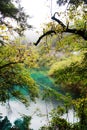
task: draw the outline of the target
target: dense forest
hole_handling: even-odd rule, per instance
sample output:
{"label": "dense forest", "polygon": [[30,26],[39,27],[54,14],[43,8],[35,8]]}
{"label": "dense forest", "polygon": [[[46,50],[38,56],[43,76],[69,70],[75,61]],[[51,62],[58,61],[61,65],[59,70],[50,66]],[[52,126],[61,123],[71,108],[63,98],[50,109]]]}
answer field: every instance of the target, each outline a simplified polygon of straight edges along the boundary
{"label": "dense forest", "polygon": [[[24,104],[27,108],[31,102],[35,102],[39,98],[45,101],[46,105],[49,101],[53,102],[55,101],[57,105],[49,114],[47,110],[47,125],[42,126],[39,130],[87,130],[87,0],[57,0],[56,3],[58,7],[67,5],[66,11],[63,13],[59,12],[55,12],[51,17],[52,21],[48,23],[44,23],[43,32],[35,43],[29,43],[25,38],[24,33],[27,29],[31,30],[33,27],[28,22],[30,17],[26,14],[21,6],[21,0],[0,0],[0,99],[1,105],[8,104],[8,108],[10,109],[10,103],[9,105],[10,100],[19,101]],[[13,126],[6,115],[6,117],[2,117],[2,113],[0,113],[0,130],[31,130],[30,125],[33,116],[22,115],[23,120],[18,119],[14,122]],[[69,109],[73,109],[73,123],[70,123],[68,120]],[[78,117],[78,121],[74,123],[74,118]],[[65,23],[60,19],[62,16],[65,20]],[[62,117],[66,113],[66,120]],[[53,1],[51,0],[51,5]]]}

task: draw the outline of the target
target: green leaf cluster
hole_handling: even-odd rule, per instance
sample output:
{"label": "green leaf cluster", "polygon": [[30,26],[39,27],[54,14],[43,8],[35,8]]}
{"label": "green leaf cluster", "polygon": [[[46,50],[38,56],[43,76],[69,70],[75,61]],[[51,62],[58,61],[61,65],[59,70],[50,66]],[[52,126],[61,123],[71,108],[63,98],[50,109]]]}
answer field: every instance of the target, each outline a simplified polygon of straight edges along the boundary
{"label": "green leaf cluster", "polygon": [[12,0],[1,0],[0,3],[0,8],[1,6],[0,10],[1,14],[5,17],[11,17],[16,18],[16,14],[18,13],[18,10],[15,6],[11,1]]}
{"label": "green leaf cluster", "polygon": [[[13,97],[17,99],[26,104],[30,101],[28,100],[34,100],[36,96],[37,98],[38,96],[38,87],[35,82],[31,77],[30,74],[29,69],[34,67],[36,66],[37,54],[33,52],[33,49],[27,48],[25,47],[27,46],[20,44],[9,45],[11,44],[5,46],[1,46],[0,49],[0,100],[1,102],[5,102]],[[27,96],[22,93],[22,90],[25,90],[27,92]],[[19,86],[18,88],[15,86]]]}

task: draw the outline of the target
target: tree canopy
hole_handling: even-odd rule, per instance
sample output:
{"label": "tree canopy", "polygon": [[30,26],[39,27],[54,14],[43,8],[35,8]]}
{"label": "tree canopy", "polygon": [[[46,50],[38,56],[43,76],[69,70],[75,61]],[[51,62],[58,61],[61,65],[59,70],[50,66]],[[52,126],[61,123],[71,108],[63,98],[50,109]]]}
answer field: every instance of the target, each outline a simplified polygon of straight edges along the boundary
{"label": "tree canopy", "polygon": [[[52,23],[48,23],[43,32],[43,35],[39,37],[39,38],[35,45],[39,45],[38,44],[44,37],[44,36],[49,38],[50,36],[48,35],[52,35],[51,36],[52,41],[49,43],[54,45],[49,48],[52,49],[56,48],[55,49],[56,60],[52,65],[49,72],[49,75],[54,79],[56,86],[60,85],[63,91],[66,93],[68,92],[72,97],[72,99],[70,102],[72,106],[77,114],[80,120],[78,124],[79,128],[74,127],[78,130],[85,129],[87,128],[87,83],[87,1],[76,0],[75,2],[74,0],[70,1],[61,0],[56,3],[60,5],[58,6],[62,6],[66,4],[67,2],[67,7],[65,11],[63,14],[60,12],[55,12],[53,16],[52,15],[52,20],[54,20],[53,25]],[[52,118],[51,126],[53,123],[57,123],[54,125],[57,126],[59,122],[55,122],[60,120],[56,116]],[[65,19],[65,24],[60,18],[60,16],[63,15]],[[67,103],[65,106],[66,110],[69,107],[70,110],[70,106],[67,106]],[[51,129],[51,128],[49,124],[49,128],[47,126],[47,129],[50,129]],[[45,38],[41,43],[43,42],[44,45]],[[61,55],[58,57],[59,52]],[[54,126],[52,126],[52,130],[53,128],[54,130]],[[53,52],[54,51],[51,51],[51,55]],[[47,44],[49,45],[48,41]],[[50,52],[49,55],[50,57]],[[54,37],[53,35],[54,33]]]}
{"label": "tree canopy", "polygon": [[[30,76],[30,74],[29,69],[34,67],[37,63],[36,62],[38,56],[37,53],[34,52],[34,48],[33,50],[31,45],[31,47],[25,43],[25,45],[21,39],[21,38],[11,40],[9,37],[14,36],[14,35],[16,31],[19,35],[23,34],[24,30],[28,27],[32,27],[27,24],[27,20],[28,16],[24,13],[22,6],[21,8],[20,0],[16,1],[6,0],[1,0],[0,3],[0,14],[1,12],[0,19],[0,41],[1,45],[0,46],[0,101],[5,103],[5,102],[10,100],[12,98],[16,98],[16,99],[21,101],[22,102],[26,105],[29,101],[30,100],[34,100],[38,95],[38,88],[35,82]],[[8,19],[9,17],[11,22],[13,20],[14,25],[16,20],[16,28],[15,28],[8,22]],[[27,96],[24,94],[26,91]],[[12,2],[16,2],[15,4]],[[21,92],[20,90],[21,88]],[[28,95],[28,99],[27,97]]]}
{"label": "tree canopy", "polygon": [[24,89],[29,97],[31,97],[32,101],[33,100],[35,96],[36,98],[38,95],[38,88],[34,81],[30,76],[28,69],[35,66],[36,64],[37,56],[35,55],[34,54],[33,50],[29,48],[29,49],[24,48],[26,47],[25,45],[21,45],[16,44],[14,45],[1,46],[0,49],[0,101],[5,102],[11,98],[11,97],[15,97],[15,98],[19,99],[26,104],[27,102],[27,98],[22,95],[24,94],[20,92],[20,90]]}
{"label": "tree canopy", "polygon": [[[58,0],[57,3],[59,6],[63,6],[63,5],[67,4],[67,6],[65,10],[65,12],[63,12],[63,13],[65,20],[65,24],[61,19],[60,21],[60,16],[63,14],[60,12],[55,12],[53,16],[50,18],[53,20],[56,22],[57,22],[58,26],[60,25],[62,27],[62,33],[72,33],[80,36],[84,39],[87,40],[87,24],[86,26],[87,20],[87,1],[85,0],[69,0],[71,1],[63,0]],[[51,29],[44,33],[43,34],[43,35],[39,37],[39,38],[35,44],[35,45],[39,45],[38,44],[44,36],[48,35],[52,35],[50,34],[55,33],[53,34],[61,32],[61,30],[57,29],[52,27]],[[82,25],[82,29],[81,27]]]}
{"label": "tree canopy", "polygon": [[[24,35],[23,34],[26,28],[27,29],[28,29],[32,27],[32,26],[27,23],[27,21],[29,17],[29,15],[25,14],[24,9],[23,11],[23,7],[21,7],[21,5],[20,0],[16,1],[16,0],[11,1],[13,0],[1,0],[0,3],[0,8],[1,6],[0,11],[0,28],[4,27],[6,28],[5,32],[9,32],[8,35],[13,35],[14,38],[15,33],[20,35]],[[3,40],[4,36],[0,35],[0,43],[3,44],[7,41]],[[2,30],[4,29],[0,29],[0,33]],[[6,34],[5,36],[7,36]]]}

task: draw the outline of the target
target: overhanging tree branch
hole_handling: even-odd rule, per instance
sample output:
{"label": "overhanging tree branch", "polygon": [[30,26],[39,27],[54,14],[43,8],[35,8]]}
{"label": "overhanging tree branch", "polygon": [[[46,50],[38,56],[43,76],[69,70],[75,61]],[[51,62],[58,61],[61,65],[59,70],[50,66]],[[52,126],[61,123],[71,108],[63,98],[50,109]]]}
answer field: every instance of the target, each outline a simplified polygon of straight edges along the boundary
{"label": "overhanging tree branch", "polygon": [[62,24],[64,23],[55,17],[56,12],[51,18],[51,19],[56,21],[58,23],[64,28],[66,28],[66,25]]}
{"label": "overhanging tree branch", "polygon": [[[51,19],[56,21],[57,23],[63,27],[63,32],[69,33],[73,33],[79,35],[80,36],[85,40],[87,40],[87,30],[84,28],[83,30],[79,29],[79,30],[75,28],[69,29],[71,28],[67,28],[69,27],[67,26],[61,21],[57,18],[54,16],[59,13],[56,12],[55,13],[52,17]],[[56,31],[55,30],[51,30],[49,31],[48,31],[39,37],[39,38],[35,44],[37,47],[38,43],[42,40],[41,39],[47,35],[49,35],[53,33],[56,34]]]}
{"label": "overhanging tree branch", "polygon": [[48,31],[42,35],[41,35],[37,41],[34,45],[36,45],[37,47],[38,43],[42,40],[41,39],[47,35],[49,35],[53,33],[55,34],[57,33],[53,30],[49,30],[51,31]]}
{"label": "overhanging tree branch", "polygon": [[2,69],[9,66],[13,64],[22,63],[23,63],[23,61],[19,61],[17,62],[11,62],[4,65],[0,66],[0,69]]}
{"label": "overhanging tree branch", "polygon": [[52,18],[52,20],[54,20],[63,27],[64,30],[62,31],[64,32],[77,34],[83,38],[83,39],[87,40],[87,32],[84,28],[83,30],[79,29],[80,30],[73,28],[75,29],[69,29],[65,24],[64,26],[63,22],[56,18],[55,15],[57,13],[55,13]]}

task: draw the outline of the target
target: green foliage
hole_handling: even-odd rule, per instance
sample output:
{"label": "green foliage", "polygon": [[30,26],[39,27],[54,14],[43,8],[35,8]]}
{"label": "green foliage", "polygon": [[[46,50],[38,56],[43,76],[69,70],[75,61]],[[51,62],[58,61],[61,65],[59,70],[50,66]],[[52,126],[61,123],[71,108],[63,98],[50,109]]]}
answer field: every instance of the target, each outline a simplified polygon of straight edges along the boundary
{"label": "green foliage", "polygon": [[[56,84],[61,84],[62,87],[64,91],[68,92],[73,95],[74,95],[75,100],[71,100],[70,102],[68,97],[68,100],[65,100],[65,107],[67,110],[67,107],[70,108],[66,105],[70,105],[68,103],[72,104],[72,105],[80,120],[78,124],[79,125],[73,126],[72,130],[73,129],[80,130],[85,130],[87,127],[87,108],[86,110],[87,106],[87,58],[87,44],[84,40],[83,45],[77,46],[77,50],[80,50],[80,53],[77,55],[70,55],[70,56],[65,58],[58,62],[54,63],[50,70],[49,75],[54,78]],[[76,40],[75,38],[74,41],[70,41],[70,47],[72,47],[74,43]],[[65,46],[64,44],[65,47],[68,42],[66,39],[64,43],[63,41],[63,45],[65,42]],[[63,47],[61,46],[60,46],[61,48]]]}
{"label": "green foliage", "polygon": [[[79,36],[77,36],[73,34],[68,34],[70,35],[66,35],[59,41],[57,41],[56,46],[57,50],[60,51],[65,52],[65,54],[68,53],[68,55],[71,51],[71,55],[73,51],[78,51],[82,49],[86,44],[86,42]],[[78,22],[78,24],[79,24],[79,23]]]}
{"label": "green foliage", "polygon": [[[72,65],[74,60],[75,63],[80,62],[81,58],[81,56],[77,55],[73,56],[75,55],[73,55],[71,56],[67,58],[67,57],[63,59],[58,62],[58,61],[53,64],[50,69],[49,74],[50,75],[56,74],[54,73],[58,71],[57,70],[61,71],[61,70],[68,67],[68,65],[69,67],[71,63]],[[67,71],[66,70],[66,72],[67,72]],[[63,72],[61,72],[61,73],[62,73]]]}
{"label": "green foliage", "polygon": [[66,88],[71,91],[74,92],[75,95],[77,92],[77,95],[81,94],[81,93],[84,89],[84,93],[85,91],[86,87],[85,89],[87,83],[86,82],[87,75],[86,70],[86,65],[85,68],[83,62],[80,61],[80,62],[77,61],[76,63],[74,59],[74,63],[69,61],[69,63],[68,61],[69,65],[65,63],[67,63],[68,62],[64,62],[66,65],[64,66],[63,67],[61,63],[63,63],[61,62],[59,63],[61,67],[60,69],[57,65],[57,68],[55,68],[55,66],[54,67],[55,69],[53,71],[53,68],[50,74],[51,75],[55,78],[55,82],[58,83],[59,83],[65,88]]}
{"label": "green foliage", "polygon": [[[71,0],[68,2],[72,5],[75,5],[77,7],[83,2],[87,3],[87,1],[85,0]],[[57,5],[58,3],[61,7],[62,3],[64,5],[69,1],[67,0],[57,0]]]}
{"label": "green foliage", "polygon": [[14,129],[18,128],[20,130],[30,130],[29,126],[30,126],[31,117],[29,117],[25,115],[22,117],[24,119],[22,120],[19,119],[14,122],[15,125],[13,127]]}
{"label": "green foliage", "polygon": [[57,128],[61,129],[59,130],[64,129],[70,129],[70,127],[69,123],[67,123],[65,119],[62,119],[58,117],[54,117],[54,119],[53,117],[51,122],[52,128],[56,129]]}
{"label": "green foliage", "polygon": [[[6,31],[5,29],[5,34],[3,35],[2,36],[3,32],[4,29],[2,29],[2,33],[0,28],[0,44],[2,45],[6,43],[7,43],[6,40],[8,41],[8,37],[9,35],[12,36],[13,39],[15,33],[21,35],[19,36],[23,35],[24,31],[25,30],[32,27],[30,26],[32,25],[28,25],[27,20],[29,16],[25,14],[24,9],[23,11],[23,7],[21,7],[20,0],[16,0],[18,1],[14,0],[13,1],[11,0],[1,0],[0,3],[0,15],[1,13],[0,20],[0,27],[3,26],[4,26],[8,29]],[[16,4],[13,3],[17,2],[16,3]],[[15,28],[14,26],[15,24]],[[11,38],[10,40],[12,40]]]}
{"label": "green foliage", "polygon": [[86,19],[76,19],[75,21],[75,25],[78,30],[81,29],[82,30],[86,30],[85,23],[86,25],[85,20]]}
{"label": "green foliage", "polygon": [[0,119],[0,129],[3,130],[32,130],[30,129],[30,125],[31,117],[29,116],[23,115],[22,119],[18,119],[14,122],[14,126],[12,126],[12,125],[6,116],[5,118],[4,116],[4,118],[3,120],[1,116]]}
{"label": "green foliage", "polygon": [[87,97],[81,97],[83,98],[78,98],[78,99],[73,101],[73,103],[75,110],[77,113],[77,115],[80,119],[80,124],[79,125],[80,129],[81,129],[85,130],[87,127]]}
{"label": "green foliage", "polygon": [[59,118],[59,116],[55,117],[53,117],[51,121],[49,126],[45,126],[41,127],[41,129],[39,130],[53,130],[57,129],[62,130],[67,130],[65,129],[70,130],[71,130],[71,126],[70,125],[65,119]]}
{"label": "green foliage", "polygon": [[[33,50],[29,48],[28,50],[25,45],[19,44],[20,45],[16,44],[12,45],[2,46],[0,48],[0,100],[1,102],[5,102],[11,98],[14,97],[18,99],[22,102],[26,104],[29,102],[29,99],[34,100],[38,95],[38,88],[36,84],[32,78],[30,76],[29,70],[32,66],[32,68],[36,66],[36,61],[37,57],[36,54],[34,54]],[[28,95],[28,97],[27,97],[19,90],[23,89],[27,91]],[[16,89],[15,85],[16,86],[19,86],[20,89]]]}
{"label": "green foliage", "polygon": [[1,116],[0,118],[0,129],[3,130],[10,130],[10,129],[12,126],[10,122],[7,117],[3,117],[5,118],[3,120]]}
{"label": "green foliage", "polygon": [[15,6],[11,1],[12,0],[1,0],[0,3],[0,8],[1,6],[0,10],[1,14],[5,17],[11,17],[16,18],[16,14],[18,13],[18,10]]}
{"label": "green foliage", "polygon": [[[38,62],[40,68],[44,66],[44,67],[49,68],[55,61],[56,60],[52,54],[51,56],[51,41],[49,40],[53,37],[46,37],[46,40],[44,37],[43,41],[44,40],[41,44],[41,45],[38,46],[38,50],[37,50],[39,55]],[[41,55],[41,56],[40,57],[40,55]]]}
{"label": "green foliage", "polygon": [[[61,35],[63,36],[59,39],[55,38],[58,36],[52,37],[52,38],[56,39],[55,46],[53,46],[57,50],[56,52],[57,54],[57,51],[63,52],[63,55],[61,59],[56,59],[57,62],[56,63],[54,59],[54,62],[49,72],[49,75],[55,80],[56,86],[60,85],[64,91],[69,93],[69,95],[61,95],[57,92],[56,92],[51,89],[45,88],[43,92],[43,97],[45,101],[49,100],[49,97],[56,97],[57,101],[62,101],[63,108],[55,109],[57,110],[53,111],[52,120],[55,125],[51,127],[49,124],[49,127],[45,126],[44,125],[41,129],[51,130],[55,129],[55,126],[58,128],[63,129],[61,127],[63,127],[62,122],[60,127],[59,122],[57,122],[59,117],[62,120],[59,116],[63,111],[63,110],[64,109],[68,117],[68,111],[70,108],[74,108],[75,112],[77,113],[80,120],[80,122],[71,126],[70,124],[68,125],[66,129],[72,130],[76,129],[77,130],[81,130],[86,128],[86,124],[87,116],[86,112],[87,112],[86,108],[87,86],[87,72],[86,74],[87,68],[86,70],[87,66],[87,42],[80,37],[75,35],[69,34],[66,35]],[[80,29],[84,30],[84,28],[86,29],[84,25],[85,25],[84,20],[77,20],[75,24],[76,24],[76,28],[79,30]],[[85,98],[85,103],[79,101],[82,100],[83,97]],[[47,54],[49,54],[50,53],[43,50],[44,47],[41,49]],[[78,102],[78,97],[80,97],[80,99]],[[74,97],[75,99],[75,103],[73,99]],[[52,46],[50,46],[51,50],[53,48],[51,48]],[[84,106],[80,104],[84,104],[85,108]],[[44,63],[43,57],[42,60]],[[72,97],[73,95],[73,98],[70,98]],[[80,103],[79,104],[79,105],[76,104]],[[84,110],[84,111],[81,110],[85,109]],[[78,105],[78,109],[77,107]],[[52,41],[51,42],[52,44]]]}
{"label": "green foliage", "polygon": [[65,112],[65,108],[62,106],[58,106],[58,107],[53,109],[50,114],[53,119],[53,117],[56,118],[62,116]]}

